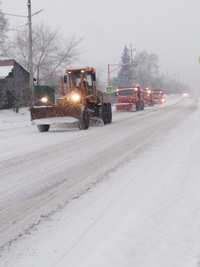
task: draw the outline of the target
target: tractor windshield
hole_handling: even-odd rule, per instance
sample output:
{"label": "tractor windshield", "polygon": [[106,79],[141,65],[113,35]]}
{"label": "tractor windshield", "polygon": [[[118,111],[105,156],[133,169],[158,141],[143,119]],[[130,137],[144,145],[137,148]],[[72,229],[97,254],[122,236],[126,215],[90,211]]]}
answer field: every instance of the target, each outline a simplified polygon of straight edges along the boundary
{"label": "tractor windshield", "polygon": [[88,86],[91,86],[92,85],[91,74],[89,74],[85,72],[81,71],[83,70],[80,70],[71,72],[67,73],[69,74],[69,79],[71,82],[70,88],[71,87],[80,87],[81,85],[84,81],[87,82]]}
{"label": "tractor windshield", "polygon": [[75,71],[77,72],[73,71],[75,72],[69,73],[69,76],[71,76],[72,87],[78,87],[80,82],[81,82],[81,75],[82,75],[80,71]]}

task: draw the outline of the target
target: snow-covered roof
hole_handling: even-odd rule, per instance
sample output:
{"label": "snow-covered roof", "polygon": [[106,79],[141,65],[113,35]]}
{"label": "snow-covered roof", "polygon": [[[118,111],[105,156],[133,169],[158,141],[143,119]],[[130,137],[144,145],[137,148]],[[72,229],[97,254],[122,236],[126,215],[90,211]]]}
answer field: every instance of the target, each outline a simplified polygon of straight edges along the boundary
{"label": "snow-covered roof", "polygon": [[12,58],[4,57],[1,56],[0,58],[1,62],[3,60],[14,60]]}
{"label": "snow-covered roof", "polygon": [[7,77],[12,70],[14,66],[15,65],[12,65],[8,66],[0,66],[0,78],[4,78]]}

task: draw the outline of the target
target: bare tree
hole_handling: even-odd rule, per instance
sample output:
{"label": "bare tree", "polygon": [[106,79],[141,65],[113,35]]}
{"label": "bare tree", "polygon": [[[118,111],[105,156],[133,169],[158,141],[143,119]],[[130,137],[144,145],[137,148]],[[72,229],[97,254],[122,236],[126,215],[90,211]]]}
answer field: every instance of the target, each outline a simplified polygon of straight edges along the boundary
{"label": "bare tree", "polygon": [[[6,33],[8,29],[8,21],[5,17],[5,16],[0,8],[0,55],[3,54],[4,45],[7,35],[6,37]],[[1,6],[1,2],[0,0],[0,4]]]}
{"label": "bare tree", "polygon": [[155,84],[155,80],[158,79],[158,70],[159,68],[158,63],[158,59],[157,55],[153,54],[148,54],[148,52],[144,51],[141,52],[136,54],[135,59],[137,61],[138,65],[136,74],[137,78],[137,82],[139,83],[141,87],[152,87],[153,84]]}
{"label": "bare tree", "polygon": [[190,88],[189,85],[185,85],[175,80],[171,79],[163,74],[159,72],[160,68],[158,64],[158,59],[157,55],[153,54],[150,54],[145,51],[141,52],[136,54],[135,59],[138,63],[137,74],[137,79],[139,83],[142,88],[148,87],[155,88],[162,88],[163,92],[168,94],[173,92],[174,93],[180,93],[184,91],[190,92]]}
{"label": "bare tree", "polygon": [[[63,69],[74,61],[78,59],[79,53],[77,48],[82,39],[76,41],[74,36],[70,40],[66,41],[59,36],[58,30],[52,30],[47,26],[40,24],[33,27],[32,41],[33,55],[33,59],[34,77],[37,81],[37,85],[50,85],[54,84],[54,78],[59,74],[63,73]],[[29,70],[29,57],[28,42],[29,44],[28,35],[28,27],[21,29],[17,31],[15,35],[14,40],[11,44],[7,52],[7,56],[14,58],[19,63],[27,70]]]}

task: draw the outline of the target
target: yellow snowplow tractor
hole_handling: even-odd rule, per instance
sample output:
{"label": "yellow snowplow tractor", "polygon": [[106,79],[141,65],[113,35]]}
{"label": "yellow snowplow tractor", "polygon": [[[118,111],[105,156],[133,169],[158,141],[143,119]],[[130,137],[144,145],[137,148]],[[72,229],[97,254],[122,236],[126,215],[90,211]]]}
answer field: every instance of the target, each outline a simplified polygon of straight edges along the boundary
{"label": "yellow snowplow tractor", "polygon": [[77,122],[79,128],[84,130],[88,129],[90,125],[102,126],[105,124],[112,122],[112,111],[110,103],[104,103],[103,99],[103,95],[101,91],[97,90],[96,83],[96,73],[94,68],[90,67],[86,67],[82,68],[76,68],[66,69],[66,75],[63,77],[61,77],[60,90],[60,97],[56,100],[56,104],[50,103],[46,97],[40,100],[47,105],[46,106],[34,107],[30,109],[31,118],[32,124],[37,125],[39,131],[44,132],[49,131],[50,125],[61,124],[65,124],[75,122]]}

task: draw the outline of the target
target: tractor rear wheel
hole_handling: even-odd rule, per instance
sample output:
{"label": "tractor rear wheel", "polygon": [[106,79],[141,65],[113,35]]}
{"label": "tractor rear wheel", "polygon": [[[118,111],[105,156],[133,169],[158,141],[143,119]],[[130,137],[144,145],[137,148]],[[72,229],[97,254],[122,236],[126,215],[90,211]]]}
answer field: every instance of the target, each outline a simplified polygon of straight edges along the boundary
{"label": "tractor rear wheel", "polygon": [[107,106],[107,123],[111,123],[112,121],[112,108],[110,103],[108,103]]}

